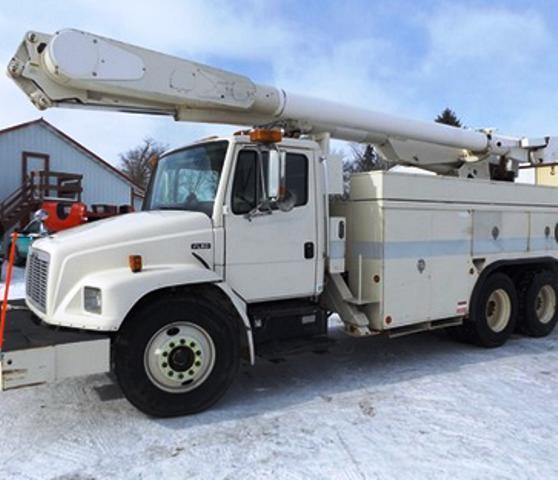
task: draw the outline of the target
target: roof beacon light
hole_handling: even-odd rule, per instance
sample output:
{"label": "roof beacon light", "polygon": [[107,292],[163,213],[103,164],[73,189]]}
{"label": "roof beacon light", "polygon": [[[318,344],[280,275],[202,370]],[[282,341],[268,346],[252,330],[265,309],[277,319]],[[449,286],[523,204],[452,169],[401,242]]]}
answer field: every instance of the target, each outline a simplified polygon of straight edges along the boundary
{"label": "roof beacon light", "polygon": [[257,128],[250,131],[250,141],[256,143],[278,143],[282,141],[283,135],[281,129],[271,129]]}

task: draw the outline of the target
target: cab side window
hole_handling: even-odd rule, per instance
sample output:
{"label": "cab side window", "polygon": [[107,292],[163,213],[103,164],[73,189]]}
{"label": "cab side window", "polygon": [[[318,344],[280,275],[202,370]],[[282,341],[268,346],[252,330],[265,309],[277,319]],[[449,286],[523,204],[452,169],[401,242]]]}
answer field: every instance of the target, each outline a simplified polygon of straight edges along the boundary
{"label": "cab side window", "polygon": [[232,206],[233,213],[238,214],[245,214],[251,211],[257,205],[259,185],[257,171],[257,153],[252,150],[242,150],[238,155],[233,185]]}
{"label": "cab side window", "polygon": [[[256,151],[247,149],[241,151],[238,155],[234,180],[233,184],[232,205],[232,211],[236,214],[245,214],[249,212],[258,205],[261,198],[260,174],[258,170],[258,163]],[[288,153],[286,160],[286,184],[287,190],[296,198],[295,207],[306,205],[308,201],[308,159],[305,155]],[[264,177],[267,178],[267,154],[264,153]]]}
{"label": "cab side window", "polygon": [[286,189],[294,195],[296,200],[295,207],[306,205],[308,198],[308,159],[305,155],[297,154],[287,154],[286,165]]}

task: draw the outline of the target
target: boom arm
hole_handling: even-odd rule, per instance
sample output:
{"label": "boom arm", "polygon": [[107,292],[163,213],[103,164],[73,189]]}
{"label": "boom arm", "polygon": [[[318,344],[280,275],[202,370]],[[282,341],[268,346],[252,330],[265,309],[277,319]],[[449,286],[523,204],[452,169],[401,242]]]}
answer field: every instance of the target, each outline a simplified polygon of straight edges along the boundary
{"label": "boom arm", "polygon": [[414,165],[440,173],[476,176],[480,161],[488,171],[488,164],[492,163],[513,171],[520,162],[544,163],[558,160],[556,141],[548,136],[537,140],[497,136],[488,131],[477,131],[412,120],[304,96],[290,94],[281,89],[255,83],[247,77],[92,34],[75,30],[62,30],[52,35],[35,32],[28,32],[8,67],[8,73],[39,109],[60,106],[170,115],[179,121],[256,125],[272,124],[310,135],[328,133],[333,138],[377,145],[391,161]]}

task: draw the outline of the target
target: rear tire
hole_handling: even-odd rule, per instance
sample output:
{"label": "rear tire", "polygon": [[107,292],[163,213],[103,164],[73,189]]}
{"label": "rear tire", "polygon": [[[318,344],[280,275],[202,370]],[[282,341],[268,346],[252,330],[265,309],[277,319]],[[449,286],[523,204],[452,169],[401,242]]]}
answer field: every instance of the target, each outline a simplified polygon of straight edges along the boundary
{"label": "rear tire", "polygon": [[125,396],[136,408],[149,415],[159,417],[169,417],[197,413],[210,407],[224,394],[234,379],[239,367],[240,357],[239,333],[236,322],[218,303],[196,298],[163,297],[133,312],[119,332],[114,345],[115,374]]}
{"label": "rear tire", "polygon": [[516,290],[512,281],[506,274],[496,273],[488,277],[481,286],[470,312],[470,317],[465,327],[468,331],[468,336],[473,343],[486,348],[493,348],[501,346],[509,339],[515,328],[518,310],[518,299]]}
{"label": "rear tire", "polygon": [[549,335],[554,329],[558,321],[558,280],[555,274],[549,271],[543,271],[534,275],[521,301],[521,318],[519,328],[520,332],[532,337],[543,337]]}

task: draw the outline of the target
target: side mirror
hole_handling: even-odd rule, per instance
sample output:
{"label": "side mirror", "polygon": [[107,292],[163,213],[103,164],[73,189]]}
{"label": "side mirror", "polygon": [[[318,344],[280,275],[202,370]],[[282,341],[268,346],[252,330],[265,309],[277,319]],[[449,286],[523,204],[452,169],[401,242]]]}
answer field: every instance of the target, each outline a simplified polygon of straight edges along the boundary
{"label": "side mirror", "polygon": [[34,219],[38,221],[40,225],[39,229],[39,233],[38,236],[44,236],[48,235],[48,231],[45,225],[45,221],[47,220],[49,215],[47,211],[43,209],[39,209],[41,210],[36,211],[34,215]]}
{"label": "side mirror", "polygon": [[38,210],[34,213],[34,219],[42,223],[43,222],[48,218],[48,213],[46,210],[42,209]]}
{"label": "side mirror", "polygon": [[274,149],[269,151],[268,156],[268,167],[267,190],[268,201],[276,202],[280,202],[285,193],[285,182],[286,156],[285,152]]}

